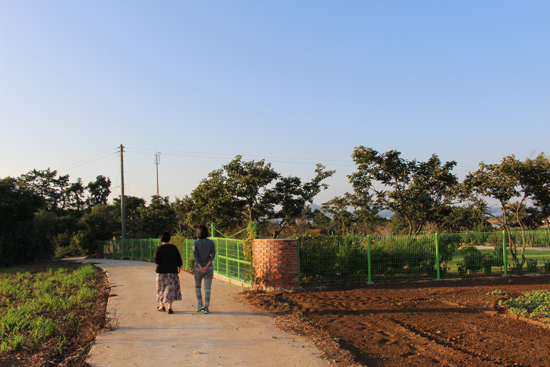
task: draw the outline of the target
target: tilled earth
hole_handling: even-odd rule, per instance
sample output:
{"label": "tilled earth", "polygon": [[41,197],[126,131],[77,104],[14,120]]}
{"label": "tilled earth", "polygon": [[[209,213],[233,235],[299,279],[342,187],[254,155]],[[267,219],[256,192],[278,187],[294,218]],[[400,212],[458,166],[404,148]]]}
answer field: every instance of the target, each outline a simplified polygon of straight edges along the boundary
{"label": "tilled earth", "polygon": [[271,292],[251,291],[241,294],[244,300],[259,309],[273,313],[278,317],[278,326],[310,338],[333,365],[400,366],[550,366],[550,327],[543,323],[510,315],[497,304],[499,300],[537,290],[550,290],[550,275],[496,277],[434,281],[388,282],[356,287],[319,287],[295,291]]}

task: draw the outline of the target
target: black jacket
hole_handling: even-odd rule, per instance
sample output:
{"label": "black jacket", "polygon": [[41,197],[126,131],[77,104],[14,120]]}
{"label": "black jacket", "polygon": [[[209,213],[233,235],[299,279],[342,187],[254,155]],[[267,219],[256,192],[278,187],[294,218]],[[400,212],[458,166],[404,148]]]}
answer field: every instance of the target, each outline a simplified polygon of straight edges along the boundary
{"label": "black jacket", "polygon": [[158,247],[155,251],[153,258],[154,261],[157,265],[156,269],[156,273],[179,273],[177,268],[182,266],[182,259],[178,249],[175,245],[171,244],[163,244]]}

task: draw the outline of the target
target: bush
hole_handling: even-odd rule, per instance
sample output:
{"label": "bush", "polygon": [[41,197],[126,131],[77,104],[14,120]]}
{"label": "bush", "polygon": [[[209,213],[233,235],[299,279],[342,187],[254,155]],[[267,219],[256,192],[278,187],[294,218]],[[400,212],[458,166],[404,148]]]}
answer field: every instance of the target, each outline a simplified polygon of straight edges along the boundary
{"label": "bush", "polygon": [[[478,272],[483,266],[482,262],[483,260],[482,252],[475,247],[471,246],[466,246],[460,250],[464,259],[463,264],[463,268],[467,271]],[[460,274],[460,269],[459,272]]]}
{"label": "bush", "polygon": [[538,272],[538,265],[537,267],[538,261],[535,259],[527,259],[527,271],[530,273],[534,273]]}

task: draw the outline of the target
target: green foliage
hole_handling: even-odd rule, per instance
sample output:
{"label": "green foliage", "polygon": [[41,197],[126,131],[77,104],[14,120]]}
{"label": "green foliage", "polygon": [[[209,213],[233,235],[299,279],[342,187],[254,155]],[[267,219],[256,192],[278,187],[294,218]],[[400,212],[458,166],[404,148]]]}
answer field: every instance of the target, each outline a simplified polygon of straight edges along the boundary
{"label": "green foliage", "polygon": [[[550,176],[550,161],[541,153],[536,159],[527,159],[523,161],[516,159],[514,155],[507,156],[498,164],[490,164],[480,163],[480,168],[476,171],[468,174],[461,186],[461,199],[469,202],[485,212],[485,214],[498,220],[501,227],[506,231],[508,248],[514,264],[515,271],[519,271],[525,262],[525,258],[521,255],[526,247],[534,240],[528,235],[527,230],[539,227],[542,219],[548,216],[550,208],[549,180]],[[495,216],[486,202],[491,199],[500,202],[501,216]],[[519,227],[519,237],[513,233],[513,227]],[[536,207],[527,207],[526,204],[530,199]]]}
{"label": "green foliage", "polygon": [[303,217],[308,203],[312,203],[313,199],[322,189],[328,187],[321,182],[332,175],[335,171],[324,171],[324,166],[317,164],[316,175],[311,181],[303,183],[299,177],[282,177],[265,160],[245,162],[240,155],[220,169],[210,172],[207,178],[203,179],[191,194],[191,202],[185,203],[190,210],[184,217],[187,225],[194,227],[201,224],[213,222],[220,228],[226,228],[235,223],[241,227],[251,222],[258,221],[263,218],[268,218],[268,222],[271,226],[273,239],[277,237],[286,227],[295,224],[296,220]]}
{"label": "green foliage", "polygon": [[546,323],[550,323],[550,292],[548,291],[539,290],[537,291],[525,293],[516,298],[510,298],[507,300],[500,300],[499,305],[506,307],[510,314],[537,320]]}
{"label": "green foliage", "polygon": [[317,175],[309,182],[302,183],[301,179],[297,177],[280,177],[273,188],[266,190],[267,201],[269,205],[268,216],[272,223],[275,223],[277,227],[273,232],[273,238],[277,238],[283,229],[287,226],[295,224],[297,219],[302,217],[307,205],[313,203],[313,199],[323,189],[329,187],[321,181],[334,175],[335,171],[324,171],[325,167],[318,164],[315,171]]}
{"label": "green foliage", "polygon": [[530,273],[534,273],[538,272],[538,265],[537,267],[538,262],[537,259],[527,259],[527,271]]}
{"label": "green foliage", "polygon": [[481,252],[476,247],[472,246],[467,246],[460,249],[460,251],[464,259],[463,264],[465,270],[475,272],[480,270],[483,266],[482,262],[483,256]]}
{"label": "green foliage", "polygon": [[[400,157],[401,153],[395,150],[384,153],[380,153],[373,149],[360,146],[355,148],[352,158],[357,166],[357,171],[348,177],[353,186],[355,194],[360,197],[367,197],[372,194],[381,208],[390,210],[403,218],[403,223],[407,229],[407,234],[419,234],[425,224],[429,221],[440,223],[442,217],[448,214],[451,208],[451,204],[456,195],[458,180],[451,172],[456,164],[454,161],[442,163],[436,154],[432,155],[427,162],[421,162],[416,160],[408,161]],[[379,189],[375,183],[379,183],[384,189]]]}
{"label": "green foliage", "polygon": [[[368,264],[367,241],[366,237],[340,236],[315,236],[310,235],[300,237],[300,269],[302,284],[320,284],[358,282],[366,281],[368,277]],[[409,278],[436,277],[436,260],[433,236],[373,236],[371,247],[371,269],[373,277],[388,279],[405,277]],[[440,246],[440,257],[441,273],[444,277],[447,270],[447,265],[452,259],[457,246],[458,237],[446,236]]]}
{"label": "green foliage", "polygon": [[23,348],[34,348],[54,337],[54,343],[67,340],[62,330],[73,330],[78,324],[76,320],[81,312],[95,303],[97,296],[94,286],[97,280],[95,270],[92,265],[87,264],[70,271],[53,263],[48,271],[40,273],[18,272],[12,273],[0,272],[0,349],[2,353]]}

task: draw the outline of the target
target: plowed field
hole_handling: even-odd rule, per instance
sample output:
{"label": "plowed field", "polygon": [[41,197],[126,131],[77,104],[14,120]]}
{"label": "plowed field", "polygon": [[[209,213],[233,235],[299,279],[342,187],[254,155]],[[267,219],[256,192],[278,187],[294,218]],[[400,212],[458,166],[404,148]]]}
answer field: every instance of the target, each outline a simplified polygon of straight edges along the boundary
{"label": "plowed field", "polygon": [[343,366],[352,364],[372,366],[550,366],[550,327],[540,322],[509,315],[504,308],[498,305],[499,300],[537,290],[550,290],[550,275],[540,275],[410,282],[391,282],[355,287],[340,287],[303,289],[296,291],[268,292],[250,291],[243,294],[243,299],[259,309],[271,312],[278,317],[281,327],[305,335],[315,342],[333,364]]}

